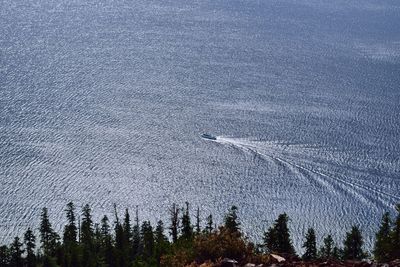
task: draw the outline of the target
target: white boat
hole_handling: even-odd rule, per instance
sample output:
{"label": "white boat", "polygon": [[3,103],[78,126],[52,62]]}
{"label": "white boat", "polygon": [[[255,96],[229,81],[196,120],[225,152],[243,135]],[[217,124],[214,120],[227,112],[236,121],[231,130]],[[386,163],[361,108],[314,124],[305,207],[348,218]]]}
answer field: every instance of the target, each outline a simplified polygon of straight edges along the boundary
{"label": "white boat", "polygon": [[201,135],[202,138],[212,140],[217,140],[217,137],[210,134],[204,133]]}

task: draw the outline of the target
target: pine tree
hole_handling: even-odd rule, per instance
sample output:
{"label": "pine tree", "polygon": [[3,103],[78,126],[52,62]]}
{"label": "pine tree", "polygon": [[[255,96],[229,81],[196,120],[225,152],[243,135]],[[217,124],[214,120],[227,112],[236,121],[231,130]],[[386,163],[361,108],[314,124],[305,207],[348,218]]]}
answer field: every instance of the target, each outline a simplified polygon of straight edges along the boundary
{"label": "pine tree", "polygon": [[397,215],[395,220],[393,229],[391,235],[390,258],[393,259],[400,259],[400,203],[396,205],[396,207]]}
{"label": "pine tree", "polygon": [[157,266],[159,266],[161,265],[160,260],[161,262],[161,255],[165,253],[167,249],[168,245],[168,238],[165,236],[164,231],[164,225],[162,221],[160,220],[159,220],[156,227],[155,234],[155,257],[157,261]]}
{"label": "pine tree", "polygon": [[336,246],[334,246],[332,253],[332,258],[338,260],[344,259],[343,258],[343,250],[340,248]]}
{"label": "pine tree", "polygon": [[36,260],[35,251],[36,243],[35,245],[36,238],[30,228],[28,228],[24,235],[24,242],[26,250],[26,266],[29,267],[35,267],[36,265]]}
{"label": "pine tree", "polygon": [[93,255],[96,261],[94,262],[96,266],[103,266],[107,264],[106,260],[104,256],[102,248],[103,248],[103,240],[101,232],[100,225],[97,223],[95,223],[94,225],[94,229],[93,248]]}
{"label": "pine tree", "polygon": [[42,247],[42,248],[44,255],[54,255],[55,247],[57,240],[58,235],[54,232],[48,217],[48,212],[47,208],[43,208],[42,210],[41,217],[40,228],[39,228]]}
{"label": "pine tree", "polygon": [[75,207],[73,203],[69,202],[66,209],[65,210],[68,223],[64,228],[63,241],[65,246],[72,246],[76,245],[77,239],[77,230],[75,212]]}
{"label": "pine tree", "polygon": [[0,246],[0,267],[8,267],[10,263],[10,255],[9,250],[7,246],[3,245],[4,246]]}
{"label": "pine tree", "polygon": [[276,229],[273,227],[269,227],[267,231],[264,233],[263,242],[264,240],[264,245],[270,253],[271,252],[278,252],[277,238]]}
{"label": "pine tree", "polygon": [[136,210],[135,223],[132,229],[132,248],[133,257],[135,257],[141,254],[142,250],[140,232],[139,218],[138,211],[138,207],[136,207]]}
{"label": "pine tree", "polygon": [[206,219],[206,226],[204,230],[206,232],[204,233],[211,234],[213,230],[213,218],[211,213]]}
{"label": "pine tree", "polygon": [[114,227],[115,233],[115,265],[120,267],[124,267],[128,265],[127,258],[126,258],[124,253],[125,247],[125,238],[124,233],[123,224],[120,223],[117,211],[116,205],[114,203],[115,220],[116,218],[115,225],[115,229]]}
{"label": "pine tree", "polygon": [[268,250],[274,252],[279,253],[296,254],[290,237],[290,233],[287,225],[289,218],[286,213],[279,215],[273,226],[269,228],[267,232],[264,235],[264,244]]}
{"label": "pine tree", "polygon": [[111,229],[109,224],[109,220],[107,216],[105,214],[101,220],[100,232],[104,240],[110,236],[110,229]]}
{"label": "pine tree", "polygon": [[389,260],[390,260],[391,248],[391,223],[390,214],[387,212],[383,214],[382,221],[379,231],[376,234],[376,240],[375,244],[374,251],[373,251],[375,259],[380,262],[385,262]]}
{"label": "pine tree", "polygon": [[224,220],[225,228],[232,233],[239,233],[240,235],[240,223],[238,220],[237,212],[238,208],[236,206],[232,206],[228,211],[228,212],[225,216]]}
{"label": "pine tree", "polygon": [[132,232],[130,220],[129,210],[127,209],[126,208],[125,213],[123,227],[125,239],[125,243],[126,242],[128,246],[130,246],[132,239]]}
{"label": "pine tree", "polygon": [[81,232],[81,236],[80,238],[82,245],[87,247],[90,248],[93,244],[93,238],[94,234],[93,229],[93,223],[90,206],[87,204],[83,207],[82,212]]}
{"label": "pine tree", "polygon": [[23,265],[23,260],[22,255],[24,252],[22,248],[23,244],[20,241],[19,237],[15,237],[14,241],[13,242],[10,247],[10,265],[13,267],[22,267]]}
{"label": "pine tree", "polygon": [[83,266],[91,266],[95,265],[96,260],[97,260],[94,249],[94,236],[93,223],[90,206],[87,203],[82,209],[82,220],[80,229],[81,229],[80,235],[80,239],[83,251],[83,253],[82,262]]}
{"label": "pine tree", "polygon": [[79,265],[78,254],[77,249],[78,251],[77,241],[78,229],[76,223],[75,211],[75,207],[73,203],[69,202],[66,207],[65,211],[67,220],[67,225],[64,226],[63,239],[63,246],[64,252],[63,261],[63,265],[67,267],[77,266]]}
{"label": "pine tree", "polygon": [[323,259],[329,259],[333,258],[333,251],[334,243],[333,239],[331,235],[329,235],[323,239],[323,245],[320,250],[320,257]]}
{"label": "pine tree", "polygon": [[305,253],[304,253],[302,258],[307,261],[316,259],[317,257],[316,238],[315,231],[313,228],[309,228],[306,235],[306,240],[304,244],[303,243],[303,248],[305,248]]}
{"label": "pine tree", "polygon": [[190,203],[186,202],[186,210],[183,209],[182,212],[183,213],[182,218],[182,228],[181,233],[182,231],[182,238],[187,239],[191,239],[193,235],[193,229],[191,223],[189,212],[189,204]]}
{"label": "pine tree", "polygon": [[153,230],[151,225],[149,221],[145,221],[142,223],[141,230],[141,237],[143,245],[143,255],[145,259],[147,259],[153,256],[154,248],[154,239]]}
{"label": "pine tree", "polygon": [[363,259],[366,255],[362,249],[363,244],[363,240],[361,231],[360,230],[357,226],[353,226],[350,232],[346,233],[346,238],[344,242],[343,255],[344,259],[349,260],[359,260]]}
{"label": "pine tree", "polygon": [[112,266],[114,257],[113,250],[112,237],[110,232],[111,230],[108,217],[106,215],[102,218],[100,228],[101,243],[100,250],[105,259],[105,262],[109,265],[107,266]]}
{"label": "pine tree", "polygon": [[169,228],[170,230],[170,234],[174,243],[177,241],[178,237],[179,218],[179,210],[176,205],[174,202],[170,210],[170,216],[171,224]]}
{"label": "pine tree", "polygon": [[124,261],[128,263],[129,261],[133,260],[134,256],[133,255],[132,236],[132,231],[130,219],[129,211],[127,208],[125,211],[123,226],[122,224],[123,232],[123,249],[122,254],[123,252]]}
{"label": "pine tree", "polygon": [[163,221],[159,220],[157,223],[156,229],[155,232],[155,240],[157,243],[161,243],[168,242],[168,238],[165,236],[164,231],[164,225]]}
{"label": "pine tree", "polygon": [[201,232],[200,223],[200,211],[199,207],[197,207],[196,214],[196,233],[198,236]]}

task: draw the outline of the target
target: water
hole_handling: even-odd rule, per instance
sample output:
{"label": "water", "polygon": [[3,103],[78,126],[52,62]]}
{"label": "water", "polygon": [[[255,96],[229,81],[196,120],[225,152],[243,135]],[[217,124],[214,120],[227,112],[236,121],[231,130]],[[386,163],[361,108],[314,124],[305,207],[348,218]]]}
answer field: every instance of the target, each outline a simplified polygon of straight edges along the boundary
{"label": "water", "polygon": [[[119,209],[140,207],[140,218],[155,220],[168,218],[167,208],[174,202],[181,204],[188,200],[193,208],[200,206],[204,218],[211,212],[219,223],[229,205],[238,205],[245,232],[258,242],[262,233],[282,211],[289,214],[296,247],[300,247],[307,227],[314,226],[320,238],[330,232],[339,240],[353,223],[363,229],[369,248],[384,210],[394,212],[393,205],[400,201],[400,104],[400,4],[396,1],[334,1],[326,2],[306,0],[252,1],[227,0],[181,1],[116,1],[46,0],[17,1],[5,0],[0,3],[0,194],[1,242],[7,242],[30,226],[37,227],[41,207],[48,206],[55,229],[61,230],[65,220],[63,210],[67,202],[74,201],[79,207],[90,202],[96,219],[105,214],[112,216],[112,204],[119,203]],[[216,141],[204,140],[200,136],[204,131],[218,136]]]}

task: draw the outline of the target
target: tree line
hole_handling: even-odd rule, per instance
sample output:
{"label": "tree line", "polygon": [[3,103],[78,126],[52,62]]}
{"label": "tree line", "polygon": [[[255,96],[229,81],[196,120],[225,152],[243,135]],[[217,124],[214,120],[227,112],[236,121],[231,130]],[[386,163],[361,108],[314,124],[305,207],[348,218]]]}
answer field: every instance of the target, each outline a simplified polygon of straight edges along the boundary
{"label": "tree line", "polygon": [[[232,206],[225,215],[223,224],[218,227],[214,224],[212,215],[207,216],[204,224],[197,207],[193,224],[188,202],[182,208],[174,204],[169,208],[170,217],[167,229],[161,220],[154,226],[147,220],[140,222],[137,208],[132,221],[128,208],[120,219],[115,204],[113,222],[105,215],[98,224],[92,220],[92,211],[89,205],[85,205],[80,212],[81,220],[77,220],[76,206],[71,202],[65,207],[66,224],[61,235],[54,230],[50,221],[47,208],[43,208],[40,216],[39,235],[35,236],[34,231],[29,227],[22,238],[16,236],[11,244],[0,246],[0,267],[25,267],[44,266],[81,267],[172,266],[183,266],[192,262],[216,261],[220,258],[228,257],[242,262],[267,263],[271,253],[289,257],[298,257],[293,246],[288,225],[289,219],[288,214],[280,214],[271,226],[264,232],[262,244],[254,244],[244,236],[238,216],[238,207]],[[335,243],[331,235],[324,236],[321,247],[317,246],[315,229],[309,228],[304,238],[304,254],[300,256],[304,261],[327,260],[360,260],[370,257],[363,249],[363,238],[361,230],[358,226],[352,226],[341,246]],[[392,219],[389,213],[384,213],[379,230],[376,234],[376,239],[372,258],[377,261],[386,262],[400,258],[400,203],[396,206],[397,216]]]}

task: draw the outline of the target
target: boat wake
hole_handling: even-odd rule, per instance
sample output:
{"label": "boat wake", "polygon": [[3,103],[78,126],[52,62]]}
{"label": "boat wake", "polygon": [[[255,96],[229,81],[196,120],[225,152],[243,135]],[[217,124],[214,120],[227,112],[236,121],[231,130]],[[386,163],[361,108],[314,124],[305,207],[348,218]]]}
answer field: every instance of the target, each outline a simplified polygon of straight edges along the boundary
{"label": "boat wake", "polygon": [[243,151],[257,155],[264,159],[269,159],[280,165],[285,167],[290,171],[303,176],[303,178],[312,179],[327,189],[334,190],[338,193],[345,191],[353,195],[361,202],[368,204],[374,204],[379,207],[388,207],[392,208],[394,203],[400,201],[400,196],[389,193],[377,188],[359,183],[348,177],[340,177],[340,175],[334,175],[330,174],[326,171],[321,171],[320,168],[313,168],[304,164],[295,162],[291,160],[284,158],[283,147],[275,142],[268,142],[252,141],[243,139],[224,137],[223,136],[217,138],[216,142],[226,145],[230,145]]}

